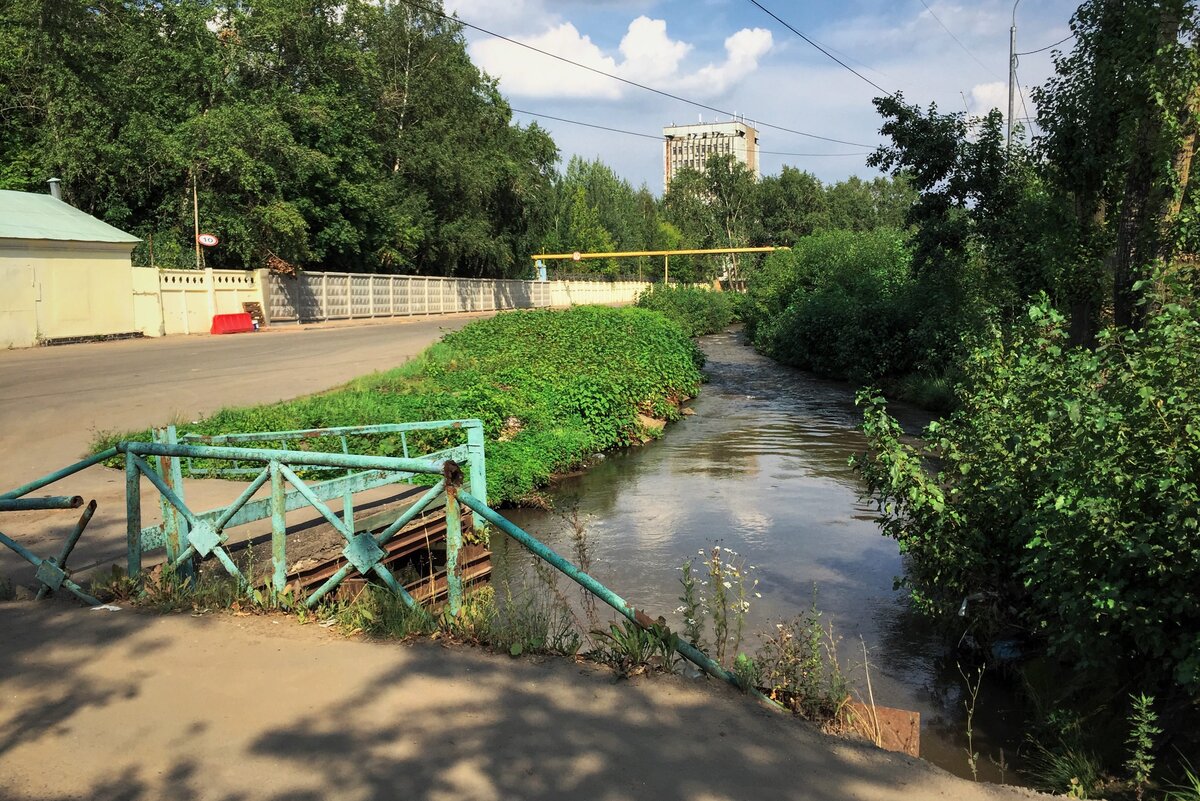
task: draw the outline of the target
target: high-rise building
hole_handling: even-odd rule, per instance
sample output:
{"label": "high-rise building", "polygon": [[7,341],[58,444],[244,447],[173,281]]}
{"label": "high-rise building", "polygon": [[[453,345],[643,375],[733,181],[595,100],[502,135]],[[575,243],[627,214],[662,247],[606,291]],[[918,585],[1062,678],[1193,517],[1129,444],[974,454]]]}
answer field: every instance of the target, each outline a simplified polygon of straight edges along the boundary
{"label": "high-rise building", "polygon": [[726,122],[702,123],[688,125],[664,127],[664,188],[669,187],[672,179],[679,170],[686,168],[703,170],[710,155],[731,155],[748,168],[757,181],[760,176],[758,153],[758,139],[756,129],[739,120]]}

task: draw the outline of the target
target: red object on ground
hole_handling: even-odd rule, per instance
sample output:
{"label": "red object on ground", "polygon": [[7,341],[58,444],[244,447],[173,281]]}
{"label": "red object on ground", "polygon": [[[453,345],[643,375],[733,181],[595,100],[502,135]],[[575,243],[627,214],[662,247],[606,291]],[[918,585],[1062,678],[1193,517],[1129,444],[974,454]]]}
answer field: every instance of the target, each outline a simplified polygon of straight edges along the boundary
{"label": "red object on ground", "polygon": [[211,334],[221,334],[251,332],[255,329],[251,315],[244,313],[218,314],[213,317],[212,326],[210,330]]}

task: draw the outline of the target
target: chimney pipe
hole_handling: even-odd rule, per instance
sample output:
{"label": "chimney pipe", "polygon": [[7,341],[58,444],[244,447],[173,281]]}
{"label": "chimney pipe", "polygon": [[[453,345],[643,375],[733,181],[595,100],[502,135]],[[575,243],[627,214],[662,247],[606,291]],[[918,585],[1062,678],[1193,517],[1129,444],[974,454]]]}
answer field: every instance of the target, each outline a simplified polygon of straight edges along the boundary
{"label": "chimney pipe", "polygon": [[60,183],[61,184],[60,178],[53,177],[48,180],[51,196],[57,200],[62,200]]}

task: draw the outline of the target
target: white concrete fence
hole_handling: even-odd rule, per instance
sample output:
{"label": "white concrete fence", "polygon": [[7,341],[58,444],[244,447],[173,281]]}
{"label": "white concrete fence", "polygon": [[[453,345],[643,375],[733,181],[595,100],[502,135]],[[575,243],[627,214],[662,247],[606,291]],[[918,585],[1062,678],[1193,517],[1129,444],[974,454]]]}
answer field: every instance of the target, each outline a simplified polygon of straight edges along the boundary
{"label": "white concrete fence", "polygon": [[[152,289],[135,280],[135,312],[141,332],[149,336],[208,333],[214,315],[243,312],[243,303],[260,303],[268,325],[361,319],[446,314],[464,312],[570,306],[574,305],[631,303],[651,285],[645,282],[527,281],[339,273],[305,272],[294,278],[255,270],[158,270],[157,300]],[[133,268],[140,278],[151,273],[147,268]]]}
{"label": "white concrete fence", "polygon": [[268,275],[270,323],[305,322],[534,308],[587,304],[632,303],[650,284],[642,282],[529,281],[338,273],[305,272],[296,277]]}

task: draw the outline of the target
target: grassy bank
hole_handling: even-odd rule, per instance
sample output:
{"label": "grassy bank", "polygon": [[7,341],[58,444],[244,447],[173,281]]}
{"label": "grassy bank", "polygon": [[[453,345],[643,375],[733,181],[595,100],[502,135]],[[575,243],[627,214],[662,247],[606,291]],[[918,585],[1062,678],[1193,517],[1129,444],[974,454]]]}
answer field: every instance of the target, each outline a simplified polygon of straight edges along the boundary
{"label": "grassy bank", "polygon": [[[211,434],[282,430],[473,417],[483,420],[488,441],[489,501],[494,504],[518,502],[554,475],[580,466],[591,454],[656,436],[658,426],[646,427],[644,417],[670,421],[679,418],[678,403],[699,391],[702,356],[680,328],[657,313],[637,308],[580,307],[562,311],[518,311],[475,322],[447,336],[403,367],[363,377],[332,391],[281,403],[223,410],[186,429],[191,432]],[[350,442],[354,452],[393,456],[402,454],[398,437],[375,437]],[[433,449],[448,443],[444,431],[409,436],[410,447]],[[107,439],[148,438],[145,433]]]}

